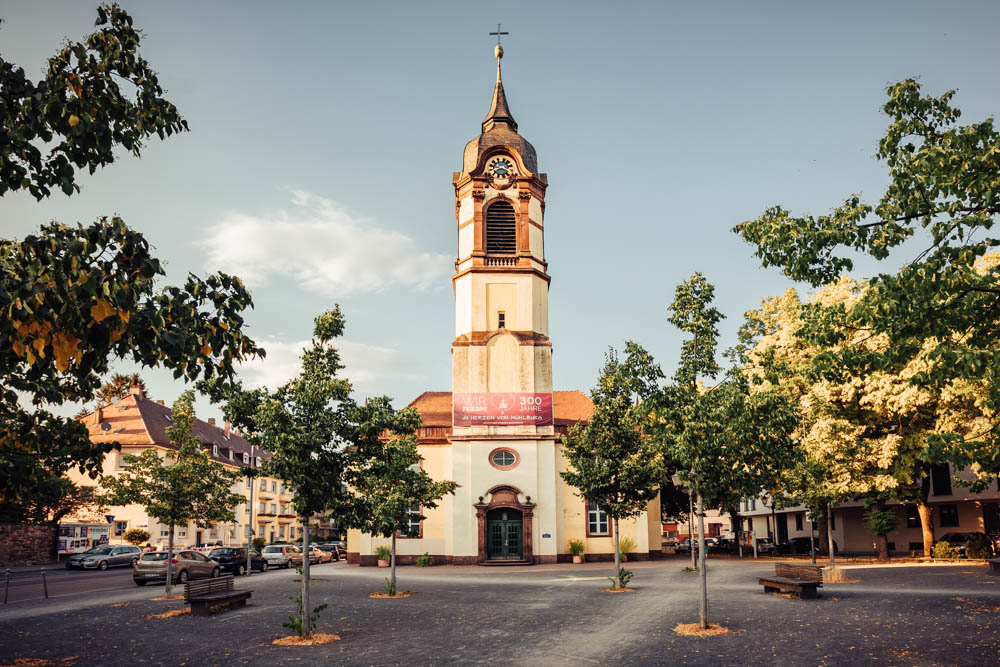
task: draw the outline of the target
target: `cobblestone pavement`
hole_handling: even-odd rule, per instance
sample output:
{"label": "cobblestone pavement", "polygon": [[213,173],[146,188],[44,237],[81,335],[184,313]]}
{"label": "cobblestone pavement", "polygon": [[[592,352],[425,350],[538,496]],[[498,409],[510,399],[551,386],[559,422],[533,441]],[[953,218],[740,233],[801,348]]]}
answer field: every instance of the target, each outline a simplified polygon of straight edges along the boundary
{"label": "cobblestone pavement", "polygon": [[339,634],[340,642],[311,647],[274,646],[272,641],[288,632],[280,625],[294,609],[288,596],[296,593],[295,571],[270,573],[241,580],[237,586],[254,589],[250,606],[204,618],[185,616],[150,620],[147,615],[185,607],[182,601],[152,601],[162,588],[115,589],[45,600],[16,602],[0,608],[0,666],[21,658],[48,659],[52,664],[115,665],[132,663],[160,665],[403,664],[507,665],[738,664],[811,665],[994,665],[1000,662],[1000,577],[991,576],[983,565],[873,567],[855,565],[847,573],[862,582],[826,585],[819,600],[801,600],[763,593],[755,577],[773,571],[772,563],[721,559],[709,561],[710,619],[729,628],[732,633],[712,638],[681,637],[672,631],[677,624],[697,621],[697,575],[683,572],[684,558],[633,564],[635,594],[602,594],[612,567],[605,563],[502,568],[461,567],[399,568],[400,588],[418,591],[406,599],[372,599],[367,596],[381,587],[387,571],[335,563],[314,567],[313,605],[329,604],[320,615],[318,630]]}

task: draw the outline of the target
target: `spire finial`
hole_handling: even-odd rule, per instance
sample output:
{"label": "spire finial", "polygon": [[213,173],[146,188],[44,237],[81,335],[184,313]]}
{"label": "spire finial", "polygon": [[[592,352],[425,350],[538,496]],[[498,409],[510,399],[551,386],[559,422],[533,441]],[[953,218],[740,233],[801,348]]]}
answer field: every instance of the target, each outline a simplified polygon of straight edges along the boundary
{"label": "spire finial", "polygon": [[517,125],[509,111],[501,77],[501,61],[504,52],[500,40],[502,35],[508,35],[508,31],[502,31],[501,24],[498,23],[496,31],[488,34],[497,36],[497,44],[494,49],[494,54],[497,60],[497,76],[496,85],[490,111],[483,123],[483,132],[495,127],[498,123],[506,125],[516,133]]}

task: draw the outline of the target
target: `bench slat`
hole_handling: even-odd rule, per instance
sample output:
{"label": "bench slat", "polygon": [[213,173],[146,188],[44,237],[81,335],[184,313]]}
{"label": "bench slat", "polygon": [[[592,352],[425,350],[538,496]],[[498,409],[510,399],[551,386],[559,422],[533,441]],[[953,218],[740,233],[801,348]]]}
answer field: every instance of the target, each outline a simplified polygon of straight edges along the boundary
{"label": "bench slat", "polygon": [[777,576],[810,581],[822,584],[823,567],[819,566],[807,565],[795,565],[779,563],[775,565],[775,573]]}

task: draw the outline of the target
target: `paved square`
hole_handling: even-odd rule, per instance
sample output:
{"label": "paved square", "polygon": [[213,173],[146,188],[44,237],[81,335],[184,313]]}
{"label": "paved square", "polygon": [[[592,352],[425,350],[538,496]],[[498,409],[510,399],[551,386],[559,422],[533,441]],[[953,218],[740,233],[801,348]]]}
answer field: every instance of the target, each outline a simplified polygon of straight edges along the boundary
{"label": "paved square", "polygon": [[386,571],[335,564],[315,566],[314,602],[330,604],[320,617],[318,630],[340,634],[342,641],[318,647],[278,647],[270,642],[286,633],[280,624],[293,609],[288,597],[296,592],[295,572],[270,572],[239,583],[255,592],[249,607],[204,618],[146,619],[146,615],[184,607],[181,601],[149,601],[160,590],[134,587],[42,600],[17,602],[0,609],[0,665],[18,658],[60,659],[75,655],[77,665],[153,664],[158,665],[403,664],[566,665],[673,664],[777,664],[996,665],[1000,660],[1000,580],[981,565],[857,567],[848,571],[861,583],[825,585],[819,600],[801,600],[763,593],[755,577],[773,571],[773,563],[719,559],[710,560],[709,589],[712,621],[729,627],[734,633],[710,639],[680,637],[672,631],[677,623],[697,621],[697,575],[680,571],[687,562],[682,558],[634,564],[636,594],[601,594],[611,568],[606,563],[504,568],[462,567],[400,568],[400,588],[420,591],[408,599],[380,600],[367,597],[381,587]]}

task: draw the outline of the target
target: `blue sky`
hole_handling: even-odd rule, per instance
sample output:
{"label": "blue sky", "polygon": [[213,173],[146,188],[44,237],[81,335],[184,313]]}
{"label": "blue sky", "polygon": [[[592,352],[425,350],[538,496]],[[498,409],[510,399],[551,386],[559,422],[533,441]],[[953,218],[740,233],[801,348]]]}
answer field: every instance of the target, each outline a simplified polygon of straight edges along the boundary
{"label": "blue sky", "polygon": [[[488,108],[495,72],[490,31],[504,24],[504,87],[521,132],[538,150],[540,170],[547,173],[546,248],[551,276],[550,328],[556,389],[590,389],[606,348],[636,339],[671,373],[681,338],[667,323],[665,310],[678,283],[700,270],[717,286],[717,305],[725,314],[722,348],[731,343],[744,311],[791,285],[774,270],[764,270],[729,228],[778,203],[797,212],[824,213],[854,192],[874,201],[884,189],[887,171],[873,156],[887,121],[880,111],[886,84],[917,75],[932,95],[955,87],[965,122],[977,121],[1000,110],[997,2],[763,2],[615,3],[325,2],[124,2],[145,36],[142,50],[192,129],[81,181],[82,194],[38,203],[23,195],[0,199],[0,234],[19,238],[49,219],[84,222],[117,213],[147,237],[167,264],[170,283],[221,268],[243,275],[253,287],[252,335],[273,351],[265,366],[246,369],[247,380],[274,384],[293,370],[296,347],[310,336],[312,317],[339,302],[349,318],[343,351],[360,395],[389,394],[402,406],[422,391],[450,389],[453,301],[450,279],[457,247],[451,177]],[[0,1],[0,53],[36,78],[61,41],[87,35],[97,14],[88,2],[16,2]],[[164,371],[145,371],[154,396],[171,402],[182,390]],[[858,276],[878,268],[865,263]]]}

